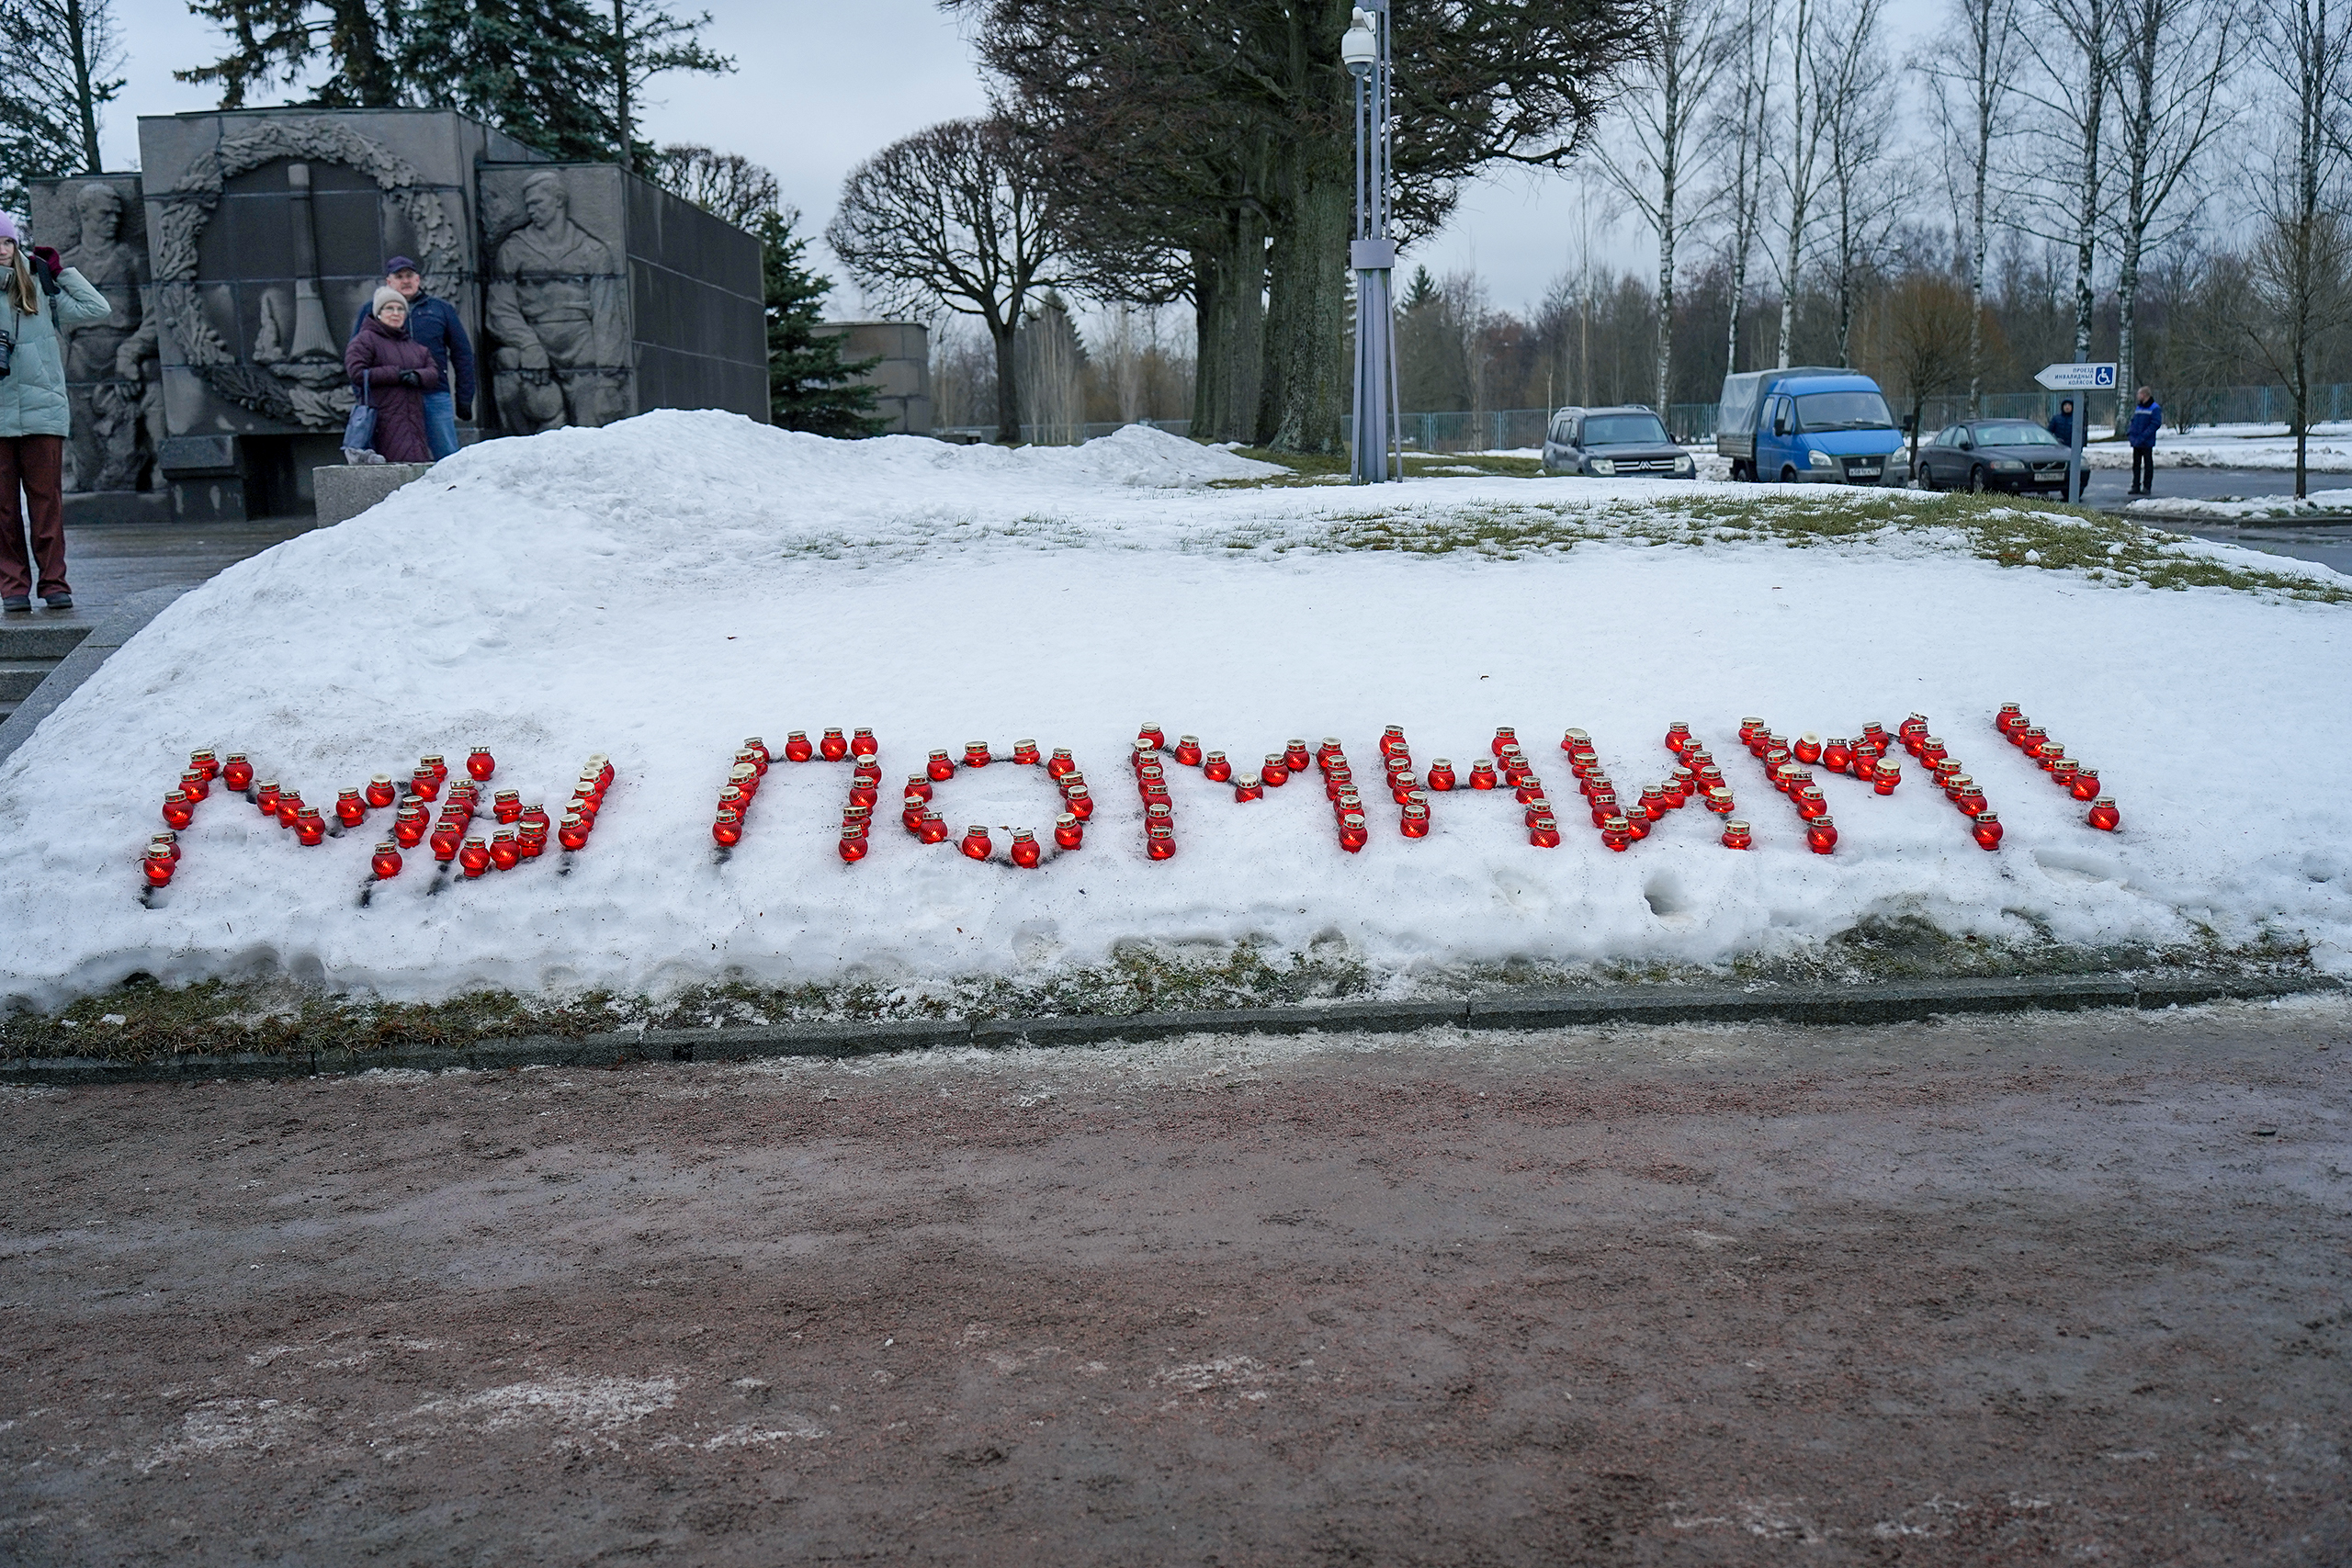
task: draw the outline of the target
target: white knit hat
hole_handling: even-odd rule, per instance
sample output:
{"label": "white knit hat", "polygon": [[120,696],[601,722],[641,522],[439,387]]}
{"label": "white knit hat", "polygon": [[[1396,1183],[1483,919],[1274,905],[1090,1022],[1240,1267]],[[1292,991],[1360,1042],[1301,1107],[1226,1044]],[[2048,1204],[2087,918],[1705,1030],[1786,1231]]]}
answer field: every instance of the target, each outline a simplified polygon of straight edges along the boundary
{"label": "white knit hat", "polygon": [[395,288],[386,286],[376,288],[371,301],[370,315],[377,315],[388,302],[398,302],[405,308],[410,304],[407,297]]}

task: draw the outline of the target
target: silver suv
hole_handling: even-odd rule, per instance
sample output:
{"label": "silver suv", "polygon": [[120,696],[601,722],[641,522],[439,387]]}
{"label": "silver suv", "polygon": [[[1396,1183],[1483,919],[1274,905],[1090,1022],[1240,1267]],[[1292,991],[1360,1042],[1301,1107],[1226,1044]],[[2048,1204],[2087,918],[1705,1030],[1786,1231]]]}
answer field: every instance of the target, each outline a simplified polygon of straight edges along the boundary
{"label": "silver suv", "polygon": [[1672,441],[1658,416],[1646,406],[1626,405],[1605,408],[1564,408],[1552,416],[1544,447],[1543,465],[1545,472],[1605,477],[1695,478],[1695,464],[1687,451]]}

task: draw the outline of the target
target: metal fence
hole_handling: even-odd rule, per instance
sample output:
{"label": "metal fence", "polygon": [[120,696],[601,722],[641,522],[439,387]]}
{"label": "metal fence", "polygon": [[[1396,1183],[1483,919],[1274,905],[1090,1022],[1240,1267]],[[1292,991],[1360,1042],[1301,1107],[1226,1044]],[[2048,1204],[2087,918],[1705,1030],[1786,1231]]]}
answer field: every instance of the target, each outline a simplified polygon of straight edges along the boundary
{"label": "metal fence", "polygon": [[[1406,448],[1427,454],[1533,448],[1542,445],[1551,411],[1541,409],[1406,413],[1401,416]],[[2174,390],[2165,407],[2168,425],[2177,430],[2228,423],[2283,424],[2291,412],[2291,400],[2283,386]],[[2064,394],[2038,391],[1984,395],[1980,417],[2048,420]],[[1710,443],[1717,433],[1715,402],[1670,404],[1666,417],[1671,434],[1682,442]],[[1117,421],[1073,425],[1023,425],[1023,443],[1072,446],[1123,428]],[[2314,387],[2312,411],[2314,422],[2352,419],[2352,383]],[[1930,432],[1969,417],[1965,396],[1947,395],[1925,400],[1921,426]],[[2116,411],[2114,393],[2093,393],[2086,404],[2093,432],[2113,427]],[[997,430],[989,425],[941,428],[932,434],[946,439],[992,441]],[[1139,421],[1182,436],[1190,433],[1190,420]]]}

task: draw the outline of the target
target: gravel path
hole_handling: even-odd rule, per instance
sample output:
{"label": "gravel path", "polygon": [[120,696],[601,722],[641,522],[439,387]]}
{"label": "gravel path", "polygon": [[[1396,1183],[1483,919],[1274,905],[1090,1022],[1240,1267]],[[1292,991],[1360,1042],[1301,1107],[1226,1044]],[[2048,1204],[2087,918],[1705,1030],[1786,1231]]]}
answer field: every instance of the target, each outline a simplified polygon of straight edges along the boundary
{"label": "gravel path", "polygon": [[2352,1550],[2352,1012],[2340,1001],[1848,1030],[1631,1029],[1550,1035],[1191,1041],[1145,1049],[916,1056],[858,1064],[361,1077],[283,1083],[9,1092],[0,1107],[12,1178],[1,1218],[0,1560],[46,1563],[759,1563],[855,1561],[1054,1563],[2345,1563]]}

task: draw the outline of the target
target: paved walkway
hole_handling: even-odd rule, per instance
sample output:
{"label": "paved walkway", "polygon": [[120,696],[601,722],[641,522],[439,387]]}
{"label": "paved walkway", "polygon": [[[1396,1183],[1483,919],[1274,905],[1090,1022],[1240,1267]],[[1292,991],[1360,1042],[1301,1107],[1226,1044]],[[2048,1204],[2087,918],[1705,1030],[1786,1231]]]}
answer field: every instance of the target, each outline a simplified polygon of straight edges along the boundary
{"label": "paved walkway", "polygon": [[[30,621],[51,623],[70,618],[93,622],[133,594],[163,587],[193,588],[228,567],[311,528],[312,519],[300,516],[235,524],[142,525],[93,525],[67,529],[68,577],[74,587],[76,607],[69,617],[35,610]],[[10,625],[28,624],[26,617],[16,617]]]}

